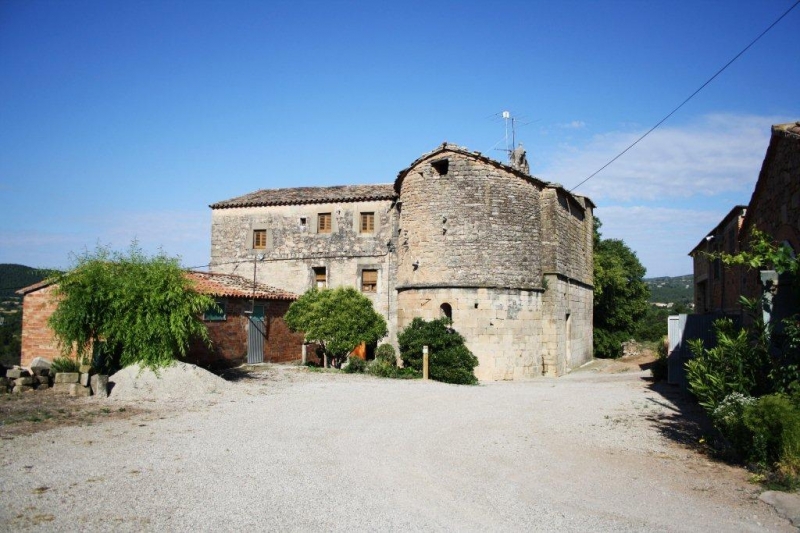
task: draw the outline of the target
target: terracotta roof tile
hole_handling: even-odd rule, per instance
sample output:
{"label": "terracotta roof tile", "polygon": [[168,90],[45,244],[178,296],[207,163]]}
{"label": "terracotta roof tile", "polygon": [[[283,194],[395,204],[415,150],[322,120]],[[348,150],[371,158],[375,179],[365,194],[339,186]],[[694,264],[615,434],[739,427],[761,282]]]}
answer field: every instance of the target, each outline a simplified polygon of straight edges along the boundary
{"label": "terracotta roof tile", "polygon": [[237,275],[194,271],[190,271],[185,274],[194,282],[196,291],[216,297],[228,297],[251,298],[277,300],[295,300],[299,297],[293,293],[260,283],[256,283],[254,292],[253,281]]}
{"label": "terracotta roof tile", "polygon": [[307,187],[272,189],[264,189],[210,205],[211,209],[217,209],[241,207],[308,204],[319,203],[368,201],[377,200],[390,200],[396,197],[392,184],[377,184],[375,185],[356,185],[321,187]]}

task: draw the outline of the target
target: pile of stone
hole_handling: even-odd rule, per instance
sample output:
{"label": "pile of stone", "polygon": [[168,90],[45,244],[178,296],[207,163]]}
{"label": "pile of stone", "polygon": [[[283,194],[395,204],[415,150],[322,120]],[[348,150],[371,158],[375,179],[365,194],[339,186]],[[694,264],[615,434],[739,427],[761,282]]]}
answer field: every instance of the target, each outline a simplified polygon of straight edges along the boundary
{"label": "pile of stone", "polygon": [[108,375],[92,374],[90,365],[82,365],[79,372],[65,373],[56,373],[54,383],[54,392],[59,393],[66,393],[71,396],[80,397],[87,397],[93,395],[104,398],[108,397]]}
{"label": "pile of stone", "polygon": [[0,392],[7,392],[20,393],[29,391],[47,389],[51,387],[52,383],[51,379],[49,361],[47,365],[41,364],[36,365],[32,364],[30,370],[17,366],[7,370],[5,377],[0,378]]}
{"label": "pile of stone", "polygon": [[94,394],[100,397],[108,397],[108,376],[92,374],[90,365],[83,365],[79,368],[79,372],[61,373],[51,374],[51,362],[42,358],[35,358],[28,369],[16,366],[6,371],[6,377],[0,377],[0,392],[21,393],[31,391],[53,388],[55,393],[63,393],[78,397],[86,397]]}

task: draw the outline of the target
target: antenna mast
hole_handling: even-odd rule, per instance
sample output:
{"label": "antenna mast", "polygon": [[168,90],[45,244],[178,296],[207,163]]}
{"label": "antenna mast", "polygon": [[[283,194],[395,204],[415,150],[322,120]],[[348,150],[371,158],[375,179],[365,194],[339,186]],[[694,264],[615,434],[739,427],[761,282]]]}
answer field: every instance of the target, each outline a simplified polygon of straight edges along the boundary
{"label": "antenna mast", "polygon": [[[512,156],[513,152],[516,147],[515,132],[515,118],[511,116],[510,111],[503,111],[502,114],[505,124],[505,137],[506,151],[509,164],[512,163]],[[511,126],[511,140],[509,144],[509,121]]]}

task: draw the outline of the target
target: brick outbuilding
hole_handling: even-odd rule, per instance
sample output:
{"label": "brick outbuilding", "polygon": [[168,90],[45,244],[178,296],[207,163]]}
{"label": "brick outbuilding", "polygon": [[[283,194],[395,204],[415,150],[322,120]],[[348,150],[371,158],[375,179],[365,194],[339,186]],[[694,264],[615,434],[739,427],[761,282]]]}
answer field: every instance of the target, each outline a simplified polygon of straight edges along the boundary
{"label": "brick outbuilding", "polygon": [[[297,295],[235,275],[191,271],[185,274],[194,284],[197,291],[214,297],[221,309],[221,313],[210,310],[202,316],[212,342],[210,348],[199,342],[192,343],[185,361],[203,366],[232,366],[246,362],[248,354],[248,333],[253,327],[262,340],[254,345],[260,347],[263,361],[272,362],[286,362],[300,359],[302,354],[303,334],[290,332],[282,318]],[[54,291],[57,286],[49,281],[44,281],[17,291],[23,298],[21,365],[28,366],[34,358],[41,357],[51,360],[62,355],[48,321],[58,305]]]}

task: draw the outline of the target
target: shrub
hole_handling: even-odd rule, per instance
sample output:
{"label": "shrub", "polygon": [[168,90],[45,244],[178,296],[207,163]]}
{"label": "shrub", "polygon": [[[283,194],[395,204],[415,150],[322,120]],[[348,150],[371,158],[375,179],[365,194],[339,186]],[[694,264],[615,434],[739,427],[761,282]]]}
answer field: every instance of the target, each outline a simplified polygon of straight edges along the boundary
{"label": "shrub", "polygon": [[668,338],[663,338],[658,344],[656,352],[657,353],[657,357],[653,364],[651,371],[654,381],[663,381],[667,379],[668,375]]}
{"label": "shrub", "polygon": [[378,346],[375,352],[375,360],[385,361],[391,363],[396,366],[396,352],[393,346],[389,343]]}
{"label": "shrub", "polygon": [[739,458],[748,459],[753,441],[753,433],[744,423],[744,411],[758,402],[755,398],[736,392],[725,397],[712,412],[711,416],[715,426],[720,432]]}
{"label": "shrub", "polygon": [[610,358],[615,359],[621,357],[622,353],[622,344],[630,339],[631,336],[626,332],[622,331],[618,331],[614,332],[601,329],[595,329],[593,334],[594,338],[594,356],[598,358]]}
{"label": "shrub", "polygon": [[800,407],[785,394],[780,393],[763,396],[744,410],[743,416],[744,424],[753,434],[753,444],[751,451],[750,459],[764,467],[769,468],[775,466],[787,476],[796,476],[800,471]]}
{"label": "shrub", "polygon": [[68,373],[79,372],[79,363],[74,359],[67,357],[58,357],[53,360],[51,364],[50,370],[52,374],[59,373]]}
{"label": "shrub", "polygon": [[348,364],[342,368],[347,373],[362,373],[366,370],[367,364],[365,360],[359,357],[352,356],[348,358]]}
{"label": "shrub", "polygon": [[724,398],[735,392],[750,396],[757,396],[764,393],[766,388],[766,378],[769,368],[769,357],[767,351],[757,346],[753,346],[745,329],[735,330],[731,319],[720,319],[713,324],[717,338],[717,347],[705,350],[701,340],[697,339],[688,342],[695,358],[686,363],[686,370],[689,389],[697,398],[701,406],[711,413]]}
{"label": "shrub", "polygon": [[397,379],[416,379],[421,378],[421,373],[411,368],[399,368],[396,363],[376,358],[367,365],[366,372],[377,377]]}
{"label": "shrub", "polygon": [[448,383],[461,384],[476,384],[477,380],[473,371],[478,364],[478,360],[465,345],[464,338],[451,327],[451,320],[446,318],[429,321],[425,321],[416,317],[409,326],[398,335],[398,341],[401,356],[406,366],[418,372],[422,372],[422,347],[428,345],[430,354],[429,365],[429,375],[431,379]]}

